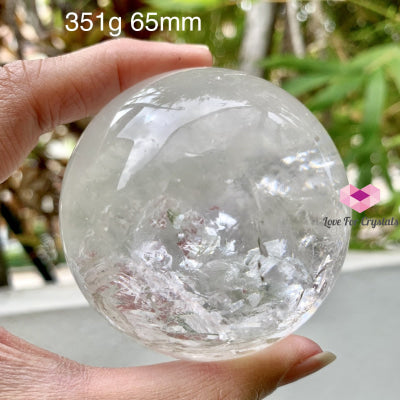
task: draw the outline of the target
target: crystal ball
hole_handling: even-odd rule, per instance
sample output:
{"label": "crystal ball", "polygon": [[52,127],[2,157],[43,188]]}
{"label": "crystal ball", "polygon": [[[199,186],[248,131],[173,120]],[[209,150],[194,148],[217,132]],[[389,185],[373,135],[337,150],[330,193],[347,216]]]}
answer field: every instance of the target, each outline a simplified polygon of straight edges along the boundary
{"label": "crystal ball", "polygon": [[112,100],[91,122],[83,134],[68,164],[63,183],[60,214],[62,235],[66,259],[80,288],[87,299],[111,324],[146,346],[173,357],[204,361],[234,358],[259,350],[290,334],[313,314],[332,288],[347,252],[350,228],[345,225],[324,226],[323,217],[343,220],[350,210],[339,201],[339,189],[348,184],[341,159],[331,139],[320,123],[300,102],[283,90],[265,80],[232,70],[215,68],[194,68],[162,74],[133,86]]}

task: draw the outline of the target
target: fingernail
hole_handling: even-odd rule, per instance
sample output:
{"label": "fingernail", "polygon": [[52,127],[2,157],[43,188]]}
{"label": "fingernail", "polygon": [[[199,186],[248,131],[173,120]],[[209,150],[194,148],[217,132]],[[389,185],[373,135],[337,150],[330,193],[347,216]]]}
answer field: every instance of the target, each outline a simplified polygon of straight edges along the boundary
{"label": "fingernail", "polygon": [[310,357],[298,364],[292,367],[284,376],[280,382],[280,386],[282,386],[295,381],[316,372],[331,363],[336,359],[336,355],[331,352],[322,352]]}
{"label": "fingernail", "polygon": [[203,44],[188,44],[191,46],[195,47],[199,49],[204,49],[202,50],[210,51],[209,47],[207,45]]}

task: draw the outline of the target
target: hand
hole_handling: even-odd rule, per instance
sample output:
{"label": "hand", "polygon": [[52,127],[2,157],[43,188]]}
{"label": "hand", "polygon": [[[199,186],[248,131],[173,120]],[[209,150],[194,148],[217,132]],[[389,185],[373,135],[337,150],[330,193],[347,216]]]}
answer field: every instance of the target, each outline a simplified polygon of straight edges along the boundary
{"label": "hand", "polygon": [[0,183],[4,181],[19,165],[36,144],[40,134],[49,131],[57,125],[74,121],[94,114],[119,93],[139,81],[156,74],[175,69],[211,65],[212,61],[211,55],[205,46],[176,45],[164,43],[137,41],[128,39],[118,39],[63,56],[43,60],[27,61],[17,61],[6,65],[0,69]]}
{"label": "hand", "polygon": [[[231,361],[200,363],[181,361],[143,367],[112,369],[85,366],[38,348],[0,329],[0,400],[43,400],[48,399],[89,400],[204,399],[208,400],[219,399],[246,400],[263,398],[280,386],[292,382],[318,370],[335,359],[333,353],[324,353],[317,344],[308,339],[298,336],[291,336],[256,354]],[[92,115],[117,94],[135,83],[157,73],[179,68],[211,65],[211,55],[206,48],[187,45],[177,45],[121,39],[108,42],[60,57],[34,61],[18,61],[4,66],[0,71],[0,182],[7,178],[33,148],[42,132],[51,130],[54,126]]]}
{"label": "hand", "polygon": [[199,362],[177,361],[150,366],[126,368],[100,368],[85,366],[34,346],[0,328],[0,400],[162,400],[181,400],[185,399],[196,400],[259,400],[271,393],[278,387],[294,381],[318,370],[334,360],[332,353],[322,353],[318,345],[308,339],[298,336],[291,336],[256,354],[231,361],[213,362]]}

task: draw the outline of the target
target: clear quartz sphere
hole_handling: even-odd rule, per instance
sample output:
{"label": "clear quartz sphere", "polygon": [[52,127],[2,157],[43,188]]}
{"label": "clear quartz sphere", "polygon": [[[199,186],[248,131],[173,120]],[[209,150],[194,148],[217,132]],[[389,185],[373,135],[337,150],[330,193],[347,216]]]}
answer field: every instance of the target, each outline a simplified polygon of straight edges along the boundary
{"label": "clear quartz sphere", "polygon": [[328,134],[314,116],[295,98],[267,81],[237,71],[215,68],[196,68],[176,71],[154,77],[128,89],[109,103],[93,120],[84,132],[68,165],[63,184],[60,215],[65,254],[76,280],[87,299],[111,324],[150,348],[177,358],[206,361],[234,358],[261,349],[293,332],[313,314],[332,288],[344,260],[348,245],[350,228],[343,225],[326,228],[323,217],[339,219],[349,216],[349,209],[339,201],[339,190],[348,183],[340,156]]}

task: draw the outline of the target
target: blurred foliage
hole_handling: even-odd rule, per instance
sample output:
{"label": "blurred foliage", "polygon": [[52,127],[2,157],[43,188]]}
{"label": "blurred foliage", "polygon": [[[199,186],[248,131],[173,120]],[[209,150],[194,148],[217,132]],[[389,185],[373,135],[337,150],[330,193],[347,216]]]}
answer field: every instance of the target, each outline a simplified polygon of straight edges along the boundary
{"label": "blurred foliage", "polygon": [[[398,1],[389,0],[352,0],[337,2],[297,1],[296,19],[305,49],[305,58],[295,57],[288,19],[287,5],[281,1],[274,9],[269,46],[261,63],[266,77],[295,95],[312,110],[328,130],[342,156],[353,184],[362,187],[371,182],[381,188],[383,201],[365,212],[365,216],[400,218],[400,171],[399,167],[400,125],[400,14]],[[252,4],[251,0],[6,0],[0,0],[0,65],[22,58],[27,59],[41,58],[70,52],[111,38],[110,19],[121,18],[121,37],[130,37],[147,40],[160,40],[179,43],[203,43],[209,46],[214,56],[214,65],[240,69],[240,55],[247,29],[246,20]],[[22,166],[4,183],[0,185],[0,201],[6,204],[22,224],[24,234],[18,236],[21,243],[35,244],[38,249],[47,247],[43,242],[44,233],[53,238],[55,248],[61,251],[58,227],[58,203],[63,173],[71,150],[88,121],[79,121],[69,125],[57,127],[54,132],[43,135],[38,146]],[[157,13],[159,21],[164,16],[176,17],[199,16],[202,22],[202,31],[163,30],[134,32],[130,24],[132,14],[139,11]],[[384,226],[382,229],[353,229],[352,246],[365,248],[397,245],[400,239],[400,230]],[[64,28],[68,12],[90,12],[94,27],[90,32],[79,30],[73,33]],[[104,13],[103,31],[97,17]],[[51,249],[47,249],[48,255],[55,252]]]}
{"label": "blurred foliage", "polygon": [[146,0],[145,3],[150,6],[160,11],[175,12],[180,11],[192,13],[192,12],[197,11],[203,10],[205,11],[218,8],[227,4],[227,1],[223,0],[190,0],[192,1],[184,0],[171,0],[167,1],[163,0]]}
{"label": "blurred foliage", "polygon": [[[279,76],[278,81],[284,89],[296,96],[314,112],[329,132],[340,152],[349,172],[353,184],[360,188],[372,183],[381,188],[382,202],[361,214],[353,213],[355,219],[365,216],[376,218],[400,218],[400,186],[399,175],[400,137],[399,132],[400,116],[400,13],[397,6],[388,1],[374,2],[347,1],[347,4],[336,4],[331,7],[326,7],[327,14],[336,28],[327,38],[325,47],[317,52],[309,52],[305,58],[301,59],[289,54],[274,54],[262,61],[262,65],[270,72],[269,77]],[[399,230],[394,227],[378,230],[368,229],[360,230],[360,224],[353,227],[351,246],[357,248],[380,247],[391,245],[397,245],[400,238]]]}

